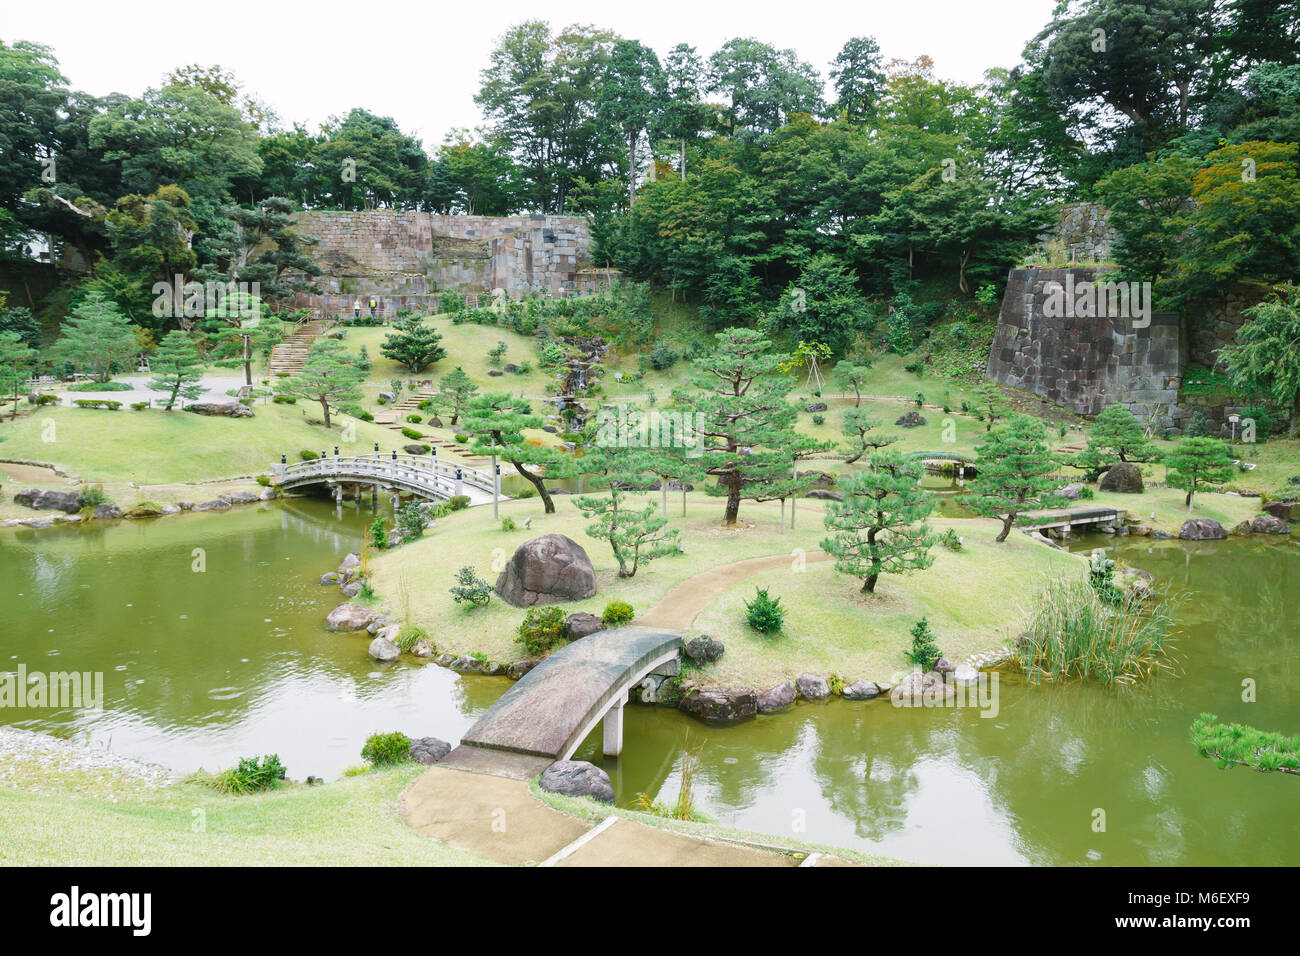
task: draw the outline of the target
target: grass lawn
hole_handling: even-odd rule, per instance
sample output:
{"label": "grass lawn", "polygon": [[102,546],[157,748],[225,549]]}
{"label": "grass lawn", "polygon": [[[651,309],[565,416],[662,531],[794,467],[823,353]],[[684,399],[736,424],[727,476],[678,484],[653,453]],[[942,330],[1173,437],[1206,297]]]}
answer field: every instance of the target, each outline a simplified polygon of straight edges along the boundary
{"label": "grass lawn", "polygon": [[[321,418],[319,405],[300,402],[296,405],[256,404],[254,418],[235,419],[200,415],[179,411],[110,411],[62,407],[43,407],[0,427],[0,457],[50,462],[87,481],[157,484],[265,473],[286,453],[293,462],[301,449],[332,452],[337,443],[342,453],[370,453],[376,440],[385,453],[406,442],[398,432],[340,415],[329,430],[308,420]],[[343,427],[354,426],[349,443]]]}
{"label": "grass lawn", "polygon": [[[954,662],[1007,643],[1017,635],[1029,601],[1047,575],[1058,572],[1083,575],[1086,560],[1013,533],[1002,545],[994,542],[998,526],[994,521],[941,519],[931,522],[936,531],[952,527],[965,539],[961,553],[935,546],[933,567],[906,576],[883,575],[873,595],[861,594],[861,580],[836,572],[831,561],[808,563],[802,574],[785,571],[758,575],[725,591],[696,621],[695,630],[721,639],[728,649],[720,661],[698,672],[710,684],[744,684],[764,689],[803,673],[836,674],[846,681],[896,679],[912,669],[903,652],[910,647],[910,627],[926,616],[945,655]],[[746,626],[744,602],[754,597],[756,587],[764,587],[786,607],[785,629],[777,635],[764,635]]]}
{"label": "grass lawn", "polygon": [[52,780],[42,767],[18,765],[3,767],[4,786],[0,790],[0,865],[130,866],[223,865],[266,866],[321,865],[491,865],[487,861],[416,834],[398,818],[399,793],[426,768],[415,764],[388,770],[376,770],[320,786],[293,784],[260,795],[226,796],[200,783],[184,783],[154,789],[138,786],[107,787],[100,776],[73,772]]}
{"label": "grass lawn", "polygon": [[1184,522],[1192,518],[1206,518],[1218,521],[1228,532],[1240,521],[1256,517],[1262,512],[1260,499],[1210,492],[1198,492],[1195,497],[1193,510],[1189,511],[1184,504],[1185,492],[1174,488],[1153,488],[1149,488],[1140,495],[1098,492],[1093,499],[1077,503],[1081,505],[1124,508],[1129,518],[1171,534],[1176,535]]}
{"label": "grass lawn", "polygon": [[[808,562],[805,571],[758,575],[726,593],[696,621],[696,629],[721,637],[730,647],[719,671],[704,675],[712,681],[767,686],[804,671],[821,669],[847,677],[887,678],[903,667],[899,655],[914,619],[930,613],[940,637],[949,636],[954,656],[989,649],[1007,636],[1006,609],[1031,597],[1041,573],[1051,567],[1083,567],[1083,560],[1015,535],[1004,545],[993,545],[995,525],[987,521],[956,521],[952,523],[967,538],[968,550],[956,555],[936,548],[936,567],[901,581],[887,577],[875,598],[861,599],[856,582],[833,572],[829,562]],[[398,621],[416,623],[431,635],[440,652],[473,653],[504,663],[527,656],[514,637],[525,611],[495,599],[485,608],[465,612],[448,595],[457,568],[469,564],[491,585],[513,550],[529,538],[552,532],[566,534],[585,548],[596,570],[598,594],[593,598],[564,605],[565,612],[587,611],[599,615],[611,599],[626,600],[640,613],[649,609],[673,586],[706,570],[749,558],[816,550],[824,534],[820,503],[800,501],[797,530],[778,533],[779,504],[741,504],[741,526],[727,530],[719,526],[724,501],[696,493],[688,495],[687,516],[681,518],[681,495],[670,495],[670,526],[682,529],[686,552],[643,565],[634,578],[619,580],[609,546],[584,534],[586,521],[566,496],[556,497],[557,514],[544,517],[537,498],[503,503],[501,511],[521,526],[514,532],[502,532],[485,506],[442,520],[425,539],[373,557],[375,604],[386,607]],[[756,581],[785,596],[792,609],[786,637],[769,639],[744,631],[742,599],[751,597]],[[521,527],[524,517],[533,517],[531,530]]]}

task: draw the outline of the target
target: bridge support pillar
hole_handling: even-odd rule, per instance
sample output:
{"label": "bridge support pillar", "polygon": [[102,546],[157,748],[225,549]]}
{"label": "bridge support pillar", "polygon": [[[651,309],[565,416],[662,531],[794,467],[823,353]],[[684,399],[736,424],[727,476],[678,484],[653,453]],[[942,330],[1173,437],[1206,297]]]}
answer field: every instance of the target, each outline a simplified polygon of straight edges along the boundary
{"label": "bridge support pillar", "polygon": [[623,742],[623,711],[629,697],[626,690],[605,715],[602,721],[602,748],[604,757],[616,757],[621,754]]}

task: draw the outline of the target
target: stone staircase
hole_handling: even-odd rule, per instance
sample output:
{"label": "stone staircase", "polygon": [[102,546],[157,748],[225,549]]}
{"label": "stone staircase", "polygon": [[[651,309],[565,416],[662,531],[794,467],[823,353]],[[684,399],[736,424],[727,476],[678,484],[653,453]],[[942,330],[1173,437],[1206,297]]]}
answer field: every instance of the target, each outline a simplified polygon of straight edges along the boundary
{"label": "stone staircase", "polygon": [[269,369],[271,378],[296,375],[300,373],[306,360],[311,344],[324,331],[325,325],[322,319],[313,319],[299,325],[294,331],[273,347],[269,361]]}
{"label": "stone staircase", "polygon": [[[422,390],[414,393],[407,393],[405,398],[375,414],[374,423],[398,432],[404,427],[408,427],[423,431],[422,424],[408,423],[406,419],[407,415],[419,413],[427,419],[427,414],[419,411],[419,403],[436,395],[436,390]],[[465,445],[433,436],[427,434],[420,442],[450,453],[457,458],[475,467],[486,467],[490,465],[490,457],[468,453]]]}

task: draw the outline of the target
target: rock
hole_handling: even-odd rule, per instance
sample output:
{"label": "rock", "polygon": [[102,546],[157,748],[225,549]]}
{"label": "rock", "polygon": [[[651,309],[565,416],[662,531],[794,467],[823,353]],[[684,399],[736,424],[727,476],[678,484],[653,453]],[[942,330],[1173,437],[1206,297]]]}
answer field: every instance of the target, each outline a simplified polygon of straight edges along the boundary
{"label": "rock", "polygon": [[359,594],[362,588],[362,583],[358,581],[351,581],[341,586],[341,591],[347,598],[354,598]]}
{"label": "rock", "polygon": [[548,488],[548,492],[551,496],[564,495],[571,495],[572,491],[562,488],[555,487],[551,488]]}
{"label": "rock", "polygon": [[936,662],[932,668],[933,672],[937,673],[940,677],[944,677],[955,672],[956,668],[953,664],[946,659],[941,657]]}
{"label": "rock", "polygon": [[611,805],[614,801],[614,792],[609,778],[605,771],[586,761],[561,760],[551,764],[539,777],[539,786],[543,791],[574,797],[587,797]]}
{"label": "rock", "polygon": [[109,502],[104,502],[95,506],[92,517],[96,519],[120,519],[122,516],[122,510],[116,505]]}
{"label": "rock", "polygon": [[360,566],[360,560],[358,552],[349,552],[342,561],[337,570],[340,575],[349,576],[351,572]]}
{"label": "rock", "polygon": [[226,511],[231,509],[231,505],[229,501],[218,499],[200,503],[193,506],[192,510],[197,511]]}
{"label": "rock", "polygon": [[722,657],[725,651],[725,647],[723,643],[707,635],[699,635],[686,643],[683,648],[684,655],[696,665],[701,665],[715,662]]}
{"label": "rock", "polygon": [[817,484],[830,486],[835,484],[836,480],[835,476],[824,471],[814,469],[814,470],[798,472],[797,477],[800,479],[811,479]]}
{"label": "rock", "polygon": [[1130,534],[1134,536],[1151,536],[1154,530],[1151,526],[1140,524],[1130,527]]}
{"label": "rock", "polygon": [[1271,514],[1265,514],[1255,518],[1251,524],[1252,531],[1257,534],[1277,534],[1284,535],[1290,533],[1290,526],[1288,522]]}
{"label": "rock", "polygon": [[482,665],[481,672],[486,675],[497,676],[504,673],[504,669],[501,664],[495,661],[490,661]]}
{"label": "rock", "polygon": [[499,377],[504,374],[502,370],[496,369],[488,369],[488,375],[492,377]]}
{"label": "rock", "polygon": [[1252,523],[1249,519],[1245,519],[1233,527],[1229,533],[1235,536],[1248,536],[1252,534]]}
{"label": "rock", "polygon": [[249,417],[254,417],[253,407],[237,402],[229,403],[199,402],[187,406],[185,410],[196,414],[212,416],[220,416],[236,418]]}
{"label": "rock", "polygon": [[829,681],[823,676],[805,673],[797,678],[795,684],[800,696],[807,700],[814,701],[821,701],[829,698],[831,692]]}
{"label": "rock", "polygon": [[513,680],[518,680],[539,664],[539,660],[523,659],[515,661],[508,665],[505,672],[507,677]]}
{"label": "rock", "polygon": [[1188,519],[1181,527],[1178,537],[1183,540],[1215,540],[1227,538],[1227,534],[1220,524],[1215,520],[1204,518]]}
{"label": "rock", "polygon": [[785,708],[793,704],[797,698],[797,691],[793,682],[787,681],[757,695],[757,708],[760,713],[771,713]]}
{"label": "rock", "polygon": [[845,686],[842,690],[842,696],[849,700],[867,700],[875,698],[882,692],[875,682],[867,680],[861,680]]}
{"label": "rock", "polygon": [[721,722],[737,721],[754,716],[757,712],[757,695],[751,688],[711,688],[693,691],[680,702],[680,708],[700,719]]}
{"label": "rock", "polygon": [[1057,489],[1056,494],[1068,500],[1075,501],[1079,499],[1084,484],[1078,482],[1074,482]]}
{"label": "rock", "polygon": [[377,634],[384,628],[391,625],[391,623],[386,613],[381,612],[375,616],[367,626],[367,631],[373,636]]}
{"label": "rock", "polygon": [[343,583],[343,578],[336,572],[327,572],[321,576],[318,583],[323,586],[330,585],[337,585]]}
{"label": "rock", "polygon": [[448,667],[454,662],[456,658],[455,655],[448,653],[442,653],[434,660],[439,666]]}
{"label": "rock", "polygon": [[424,639],[416,640],[416,642],[412,649],[412,654],[417,657],[427,659],[433,657],[434,649],[430,642]]}
{"label": "rock", "polygon": [[950,696],[955,696],[955,689],[931,672],[927,673],[913,672],[903,679],[891,692],[891,700],[898,706],[917,706],[934,705],[940,703]]}
{"label": "rock", "polygon": [[420,456],[427,455],[429,451],[429,447],[421,444],[410,443],[403,446],[404,453],[414,456]]}
{"label": "rock", "polygon": [[812,489],[805,494],[805,498],[810,499],[840,501],[844,501],[844,494],[826,489]]}
{"label": "rock", "polygon": [[69,514],[75,514],[80,508],[79,493],[74,491],[62,491],[30,489],[16,493],[13,499],[15,503],[36,510],[57,510]]}
{"label": "rock", "polygon": [[35,529],[40,529],[52,527],[53,523],[51,519],[32,518],[30,519],[23,519],[19,522],[22,526]]}
{"label": "rock", "polygon": [[266,487],[258,495],[258,501],[267,501],[274,500],[277,496],[278,492],[276,488],[272,487]]}
{"label": "rock", "polygon": [[181,510],[184,511],[189,511],[193,510],[195,506],[193,502],[182,501],[178,503]]}
{"label": "rock", "polygon": [[162,516],[162,511],[161,507],[149,504],[140,504],[131,508],[124,512],[124,517],[133,519],[138,518],[152,518]]}
{"label": "rock", "polygon": [[568,616],[564,625],[565,634],[570,641],[579,639],[605,629],[603,621],[595,615],[585,612],[578,612]]}
{"label": "rock", "polygon": [[912,428],[922,426],[926,424],[926,419],[917,411],[913,410],[904,414],[897,419],[895,425],[906,428]]}
{"label": "rock", "polygon": [[594,569],[586,552],[578,543],[561,534],[549,534],[527,541],[516,550],[495,584],[495,592],[510,605],[521,607],[586,599],[596,594]]}
{"label": "rock", "polygon": [[521,367],[514,363],[506,363],[503,367],[503,371],[507,373],[516,374],[521,373]]}
{"label": "rock", "polygon": [[382,662],[391,662],[396,660],[401,656],[401,651],[393,641],[381,635],[374,638],[369,645],[368,654],[374,660]]}
{"label": "rock", "polygon": [[1099,486],[1101,491],[1136,494],[1143,493],[1144,485],[1140,469],[1137,464],[1129,462],[1120,462],[1110,466],[1102,477]]}
{"label": "rock", "polygon": [[452,748],[450,744],[436,737],[423,737],[411,741],[409,749],[410,758],[417,762],[428,765],[439,762],[449,754]]}
{"label": "rock", "polygon": [[259,500],[259,494],[250,492],[236,492],[228,495],[220,496],[232,504],[246,504],[253,503]]}
{"label": "rock", "polygon": [[430,427],[440,428],[444,427],[443,422],[439,416],[432,416],[427,420]]}
{"label": "rock", "polygon": [[649,704],[659,703],[661,692],[669,678],[663,675],[651,673],[644,678],[638,685],[641,702]]}
{"label": "rock", "polygon": [[172,516],[181,512],[180,506],[168,504],[169,505],[163,505],[161,509],[162,515],[167,516]]}
{"label": "rock", "polygon": [[824,402],[815,402],[805,406],[805,411],[809,413],[818,413],[828,411],[828,405]]}
{"label": "rock", "polygon": [[974,667],[968,664],[964,664],[957,665],[953,673],[954,681],[958,686],[973,686],[978,682],[979,676],[979,671]]}
{"label": "rock", "polygon": [[476,658],[468,656],[461,656],[452,661],[450,666],[452,670],[462,673],[480,673],[483,669],[483,663]]}
{"label": "rock", "polygon": [[542,425],[541,430],[550,434],[558,434],[559,430],[556,426],[550,425]]}
{"label": "rock", "polygon": [[378,401],[383,404],[391,404],[397,399],[394,393],[387,391],[380,391],[377,396]]}
{"label": "rock", "polygon": [[351,603],[344,603],[333,609],[326,618],[326,625],[329,630],[343,632],[361,630],[366,628],[374,618],[374,611]]}
{"label": "rock", "polygon": [[1292,509],[1300,502],[1288,501],[1269,501],[1262,506],[1265,512],[1284,521],[1288,522],[1292,520]]}

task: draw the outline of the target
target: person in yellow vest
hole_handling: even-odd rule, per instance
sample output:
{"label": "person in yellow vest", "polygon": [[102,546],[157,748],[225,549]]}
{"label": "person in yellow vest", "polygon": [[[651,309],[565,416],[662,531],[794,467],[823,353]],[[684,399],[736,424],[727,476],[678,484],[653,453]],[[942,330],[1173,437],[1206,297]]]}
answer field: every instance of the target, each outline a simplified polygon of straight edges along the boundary
{"label": "person in yellow vest", "polygon": [[377,300],[372,296],[369,300],[369,308],[370,316],[374,318],[377,306]]}

